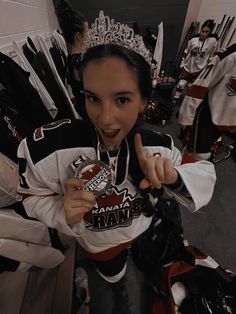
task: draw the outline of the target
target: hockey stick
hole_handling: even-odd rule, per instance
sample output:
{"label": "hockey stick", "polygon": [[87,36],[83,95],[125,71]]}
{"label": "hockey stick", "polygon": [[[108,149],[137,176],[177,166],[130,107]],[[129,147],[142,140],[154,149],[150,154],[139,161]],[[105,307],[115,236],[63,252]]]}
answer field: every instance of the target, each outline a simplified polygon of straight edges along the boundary
{"label": "hockey stick", "polygon": [[234,37],[236,30],[236,29],[235,27],[231,35],[227,44],[227,46],[229,46],[231,42]]}
{"label": "hockey stick", "polygon": [[218,35],[219,39],[221,39],[225,31],[226,27],[227,27],[230,20],[230,16],[229,16],[226,21],[220,34]]}
{"label": "hockey stick", "polygon": [[219,33],[223,24],[226,17],[226,15],[225,13],[220,24],[219,23],[215,32],[218,36],[219,34]]}
{"label": "hockey stick", "polygon": [[223,44],[231,27],[234,21],[235,17],[232,17],[228,24],[226,28],[223,37],[222,35],[221,46],[223,46]]}

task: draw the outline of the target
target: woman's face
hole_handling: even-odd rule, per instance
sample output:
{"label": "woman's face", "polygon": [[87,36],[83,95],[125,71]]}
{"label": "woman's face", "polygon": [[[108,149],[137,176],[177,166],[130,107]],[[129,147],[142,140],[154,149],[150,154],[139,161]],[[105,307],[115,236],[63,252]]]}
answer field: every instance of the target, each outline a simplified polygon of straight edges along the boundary
{"label": "woman's face", "polygon": [[210,33],[210,28],[207,26],[205,26],[201,29],[200,34],[200,39],[204,40],[205,39],[207,38]]}
{"label": "woman's face", "polygon": [[110,150],[115,150],[119,146],[123,139],[130,131],[133,127],[137,119],[139,113],[143,111],[146,105],[146,100],[143,100],[139,91],[137,75],[123,60],[117,57],[107,57],[107,58],[92,61],[85,67],[83,75],[83,83],[86,101],[86,106],[87,114],[99,133],[106,148]]}
{"label": "woman's face", "polygon": [[74,44],[77,45],[77,44],[81,46],[82,45],[83,45],[87,36],[88,30],[89,32],[89,27],[88,22],[84,22],[83,27],[83,32],[76,32],[74,35]]}

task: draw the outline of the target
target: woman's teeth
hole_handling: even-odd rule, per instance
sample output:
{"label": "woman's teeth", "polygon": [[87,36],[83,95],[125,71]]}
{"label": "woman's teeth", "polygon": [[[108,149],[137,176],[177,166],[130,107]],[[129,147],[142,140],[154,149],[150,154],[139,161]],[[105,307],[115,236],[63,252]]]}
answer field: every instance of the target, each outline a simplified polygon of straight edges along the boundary
{"label": "woman's teeth", "polygon": [[103,130],[103,134],[106,136],[112,137],[118,134],[119,130],[115,129],[117,130],[113,130],[109,129],[110,130]]}

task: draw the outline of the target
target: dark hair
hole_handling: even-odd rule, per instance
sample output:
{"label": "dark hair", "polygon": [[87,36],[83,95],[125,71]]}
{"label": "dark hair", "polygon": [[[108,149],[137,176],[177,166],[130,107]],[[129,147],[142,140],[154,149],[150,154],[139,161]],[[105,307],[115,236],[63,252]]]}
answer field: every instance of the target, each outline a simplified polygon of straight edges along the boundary
{"label": "dark hair", "polygon": [[213,29],[215,24],[213,19],[209,19],[207,20],[202,24],[201,29],[204,27],[208,27],[210,30],[211,33]]}
{"label": "dark hair", "polygon": [[74,42],[74,34],[78,32],[83,34],[84,30],[84,23],[88,21],[87,20],[84,15],[80,12],[71,8],[68,2],[62,0],[55,10],[58,20],[59,25],[61,29],[66,42],[72,45]]}
{"label": "dark hair", "polygon": [[137,75],[139,90],[141,95],[143,99],[147,99],[151,96],[152,88],[152,83],[150,67],[149,65],[143,57],[134,51],[127,48],[123,46],[115,44],[102,44],[104,45],[99,45],[88,49],[83,57],[80,69],[80,77],[83,82],[83,72],[87,65],[92,61],[103,59],[109,57],[116,57],[121,59],[126,62],[129,68],[131,68]]}

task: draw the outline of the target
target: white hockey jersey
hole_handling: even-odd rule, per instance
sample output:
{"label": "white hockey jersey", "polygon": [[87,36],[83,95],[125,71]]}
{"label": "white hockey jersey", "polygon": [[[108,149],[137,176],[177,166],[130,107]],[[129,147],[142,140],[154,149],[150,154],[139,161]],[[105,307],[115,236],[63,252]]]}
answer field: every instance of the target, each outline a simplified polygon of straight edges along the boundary
{"label": "white hockey jersey", "polygon": [[213,123],[218,127],[232,129],[236,128],[236,50],[236,44],[233,44],[224,51],[215,56],[195,81],[193,85],[189,88],[180,108],[179,117],[179,123],[182,125],[192,125],[195,116],[196,110],[206,96],[207,98]]}
{"label": "white hockey jersey", "polygon": [[[80,245],[92,258],[99,259],[111,258],[117,251],[127,246],[149,227],[152,218],[144,216],[142,209],[143,199],[137,187],[139,182],[134,182],[134,176],[130,173],[137,175],[141,172],[137,167],[136,155],[133,145],[133,130],[122,143],[118,155],[112,158],[106,153],[108,161],[111,165],[112,183],[109,192],[97,197],[97,203],[92,210],[84,215],[82,222],[72,226],[66,223],[63,206],[63,198],[65,191],[65,180],[70,177],[74,177],[73,165],[75,160],[102,160],[102,156],[98,137],[92,128],[88,126],[88,122],[80,120],[72,121],[65,119],[42,127],[36,130],[32,137],[24,139],[19,146],[18,153],[20,168],[21,181],[18,187],[18,192],[25,196],[24,205],[28,215],[37,218],[45,224],[77,239]],[[181,165],[181,154],[174,146],[172,139],[168,136],[148,130],[142,130],[141,135],[145,154],[158,154],[171,159],[175,167],[185,184],[188,194],[165,188],[168,194],[175,197],[192,211],[195,211],[208,203],[212,195],[216,178],[214,168],[211,163],[203,161],[192,164]]]}
{"label": "white hockey jersey", "polygon": [[182,59],[181,65],[187,73],[196,73],[201,71],[206,65],[208,61],[210,56],[217,50],[218,45],[218,41],[216,37],[216,36],[211,35],[204,40],[201,40],[199,35],[197,35],[188,41],[188,44],[183,54]]}

